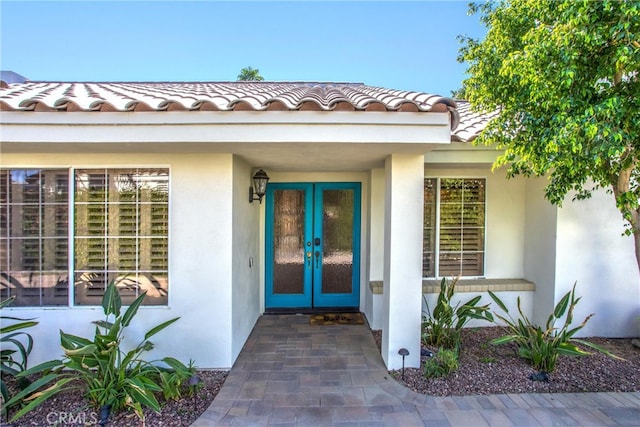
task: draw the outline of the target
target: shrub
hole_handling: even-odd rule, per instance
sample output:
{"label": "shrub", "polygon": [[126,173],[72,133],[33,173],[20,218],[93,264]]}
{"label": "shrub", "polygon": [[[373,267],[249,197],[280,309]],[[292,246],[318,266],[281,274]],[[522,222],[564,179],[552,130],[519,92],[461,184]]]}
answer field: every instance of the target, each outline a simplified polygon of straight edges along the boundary
{"label": "shrub", "polygon": [[[124,408],[133,409],[140,419],[144,419],[142,405],[146,406],[157,412],[161,409],[154,392],[162,392],[167,396],[173,397],[180,394],[174,388],[184,384],[180,378],[190,368],[173,358],[163,358],[161,362],[181,372],[175,374],[159,368],[151,362],[142,359],[142,353],[151,350],[154,346],[148,339],[179,319],[174,318],[157,325],[146,333],[143,340],[130,351],[125,352],[121,347],[125,329],[129,326],[145,296],[145,292],[135,299],[125,312],[121,313],[122,304],[115,281],[112,281],[108,286],[101,302],[106,319],[93,322],[96,326],[93,340],[65,333],[60,331],[61,344],[65,355],[64,359],[46,362],[21,373],[22,376],[38,373],[44,373],[40,378],[13,399],[29,396],[30,403],[20,410],[12,419],[17,419],[45,400],[62,391],[72,389],[66,385],[78,377],[83,381],[88,399],[98,408],[108,408],[115,411]],[[42,391],[36,392],[42,387],[54,381],[53,385]],[[161,381],[162,386],[156,382]]]}
{"label": "shrub", "polygon": [[[506,324],[508,334],[490,341],[496,345],[513,342],[518,346],[518,354],[525,359],[536,369],[549,374],[555,370],[556,362],[559,355],[580,356],[592,354],[581,349],[573,343],[578,343],[604,353],[612,357],[617,357],[606,350],[595,344],[573,338],[576,333],[585,326],[588,321],[594,314],[588,315],[581,324],[569,330],[569,328],[573,321],[573,312],[580,299],[575,297],[576,284],[574,284],[572,290],[565,294],[555,307],[553,312],[548,318],[544,329],[532,323],[522,311],[520,297],[517,298],[517,308],[520,316],[517,320],[513,319],[504,303],[493,293],[489,290],[489,295],[506,315],[506,317],[495,313],[495,317]],[[555,324],[564,317],[564,324],[559,329]]]}
{"label": "shrub", "polygon": [[165,400],[176,400],[180,398],[185,391],[188,396],[194,393],[202,386],[199,382],[195,388],[188,383],[194,377],[196,370],[191,360],[187,366],[175,358],[167,357],[162,360],[171,368],[167,369],[160,369],[159,372],[160,385],[162,389],[163,396]]}
{"label": "shrub", "polygon": [[422,331],[422,339],[425,344],[432,346],[458,350],[460,345],[460,334],[463,327],[472,319],[477,319],[492,322],[493,318],[492,314],[489,310],[489,304],[478,306],[481,296],[477,296],[461,304],[460,302],[453,307],[451,301],[455,293],[455,287],[460,277],[457,277],[448,283],[445,278],[441,279],[440,290],[435,308],[431,312],[427,300],[423,296],[427,312],[423,312]]}
{"label": "shrub", "polygon": [[[31,319],[24,319],[16,317],[2,315],[0,318],[0,396],[2,400],[0,419],[4,419],[7,415],[8,411],[11,407],[21,403],[22,402],[17,400],[13,403],[9,404],[11,400],[9,389],[5,381],[6,376],[16,376],[27,369],[28,357],[32,350],[33,346],[33,339],[31,335],[23,330],[33,327],[39,323]],[[11,304],[15,300],[15,296],[0,302],[0,310]],[[22,377],[17,380],[18,387],[24,389],[29,384],[26,378]]]}
{"label": "shrub", "polygon": [[428,378],[436,378],[446,376],[458,369],[458,354],[456,350],[450,349],[440,348],[437,352],[434,357],[426,359],[424,366],[424,376]]}

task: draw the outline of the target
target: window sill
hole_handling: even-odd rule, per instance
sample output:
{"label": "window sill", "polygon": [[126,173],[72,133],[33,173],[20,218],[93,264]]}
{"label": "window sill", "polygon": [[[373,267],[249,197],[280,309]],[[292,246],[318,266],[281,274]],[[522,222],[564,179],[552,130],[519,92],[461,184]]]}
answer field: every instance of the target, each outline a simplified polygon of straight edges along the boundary
{"label": "window sill", "polygon": [[[524,279],[511,278],[507,279],[460,279],[456,285],[456,292],[485,292],[489,290],[493,292],[516,291],[535,291],[536,288],[535,283]],[[440,293],[440,279],[431,279],[429,280],[423,280],[423,293]]]}
{"label": "window sill", "polygon": [[371,281],[369,284],[370,289],[373,295],[382,295],[383,293],[383,281]]}
{"label": "window sill", "polygon": [[[456,286],[456,291],[461,293],[470,292],[485,292],[489,290],[493,292],[498,292],[515,291],[519,292],[526,291],[536,291],[536,284],[525,279],[512,278],[514,279],[463,279],[459,280]],[[441,280],[437,279],[423,279],[422,290],[423,294],[439,293]],[[382,281],[372,281],[368,284],[373,295],[382,295],[384,286]]]}

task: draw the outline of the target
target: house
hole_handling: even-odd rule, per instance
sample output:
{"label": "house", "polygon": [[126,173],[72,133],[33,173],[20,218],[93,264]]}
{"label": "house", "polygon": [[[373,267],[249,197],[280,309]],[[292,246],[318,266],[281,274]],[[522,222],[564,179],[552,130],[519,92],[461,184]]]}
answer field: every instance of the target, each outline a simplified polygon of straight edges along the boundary
{"label": "house", "polygon": [[132,327],[132,341],[161,321],[180,315],[181,319],[156,339],[156,353],[194,361],[200,368],[228,368],[233,364],[259,316],[269,312],[307,312],[329,308],[362,310],[373,328],[383,330],[382,356],[390,369],[401,366],[400,347],[408,348],[407,366],[418,366],[422,295],[433,302],[439,277],[464,276],[458,290],[464,299],[491,288],[513,308],[518,295],[528,317],[543,323],[557,301],[577,280],[581,300],[575,317],[597,313],[582,333],[610,337],[632,336],[639,313],[640,290],[632,239],[622,235],[623,223],[609,195],[602,191],[589,201],[552,206],[543,198],[544,179],[506,179],[501,171],[491,172],[496,150],[470,144],[491,117],[472,113],[467,103],[433,95],[346,83],[266,82],[169,83],[17,81],[0,87],[0,246],[1,298],[17,295],[12,314],[38,318],[32,364],[59,355],[58,329],[85,336],[92,334],[91,321],[101,318],[99,303],[106,282],[117,278],[125,303],[147,290],[146,301]]}

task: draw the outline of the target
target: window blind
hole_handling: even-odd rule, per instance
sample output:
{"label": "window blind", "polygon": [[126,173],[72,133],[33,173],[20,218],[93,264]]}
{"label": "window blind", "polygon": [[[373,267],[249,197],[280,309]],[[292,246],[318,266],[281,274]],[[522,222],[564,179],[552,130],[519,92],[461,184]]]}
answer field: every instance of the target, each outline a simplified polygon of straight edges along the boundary
{"label": "window blind", "polygon": [[[484,274],[485,207],[485,179],[477,178],[443,178],[438,180],[434,178],[427,178],[425,182],[425,203],[423,269],[423,277],[468,276],[480,276]],[[440,213],[436,231],[436,221],[435,212]],[[438,238],[437,246],[435,240],[435,234]],[[436,264],[433,259],[438,259]]]}
{"label": "window blind", "polygon": [[168,304],[168,169],[83,169],[75,172],[75,298],[76,304],[99,304],[107,284],[115,279],[125,304],[132,302],[142,291],[147,291],[146,305]]}

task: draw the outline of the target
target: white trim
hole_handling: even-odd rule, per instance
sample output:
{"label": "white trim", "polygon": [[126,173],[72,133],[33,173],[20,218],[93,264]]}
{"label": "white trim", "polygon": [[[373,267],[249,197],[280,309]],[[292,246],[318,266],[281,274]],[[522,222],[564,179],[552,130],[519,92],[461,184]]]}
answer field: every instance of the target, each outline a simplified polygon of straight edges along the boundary
{"label": "white trim", "polygon": [[[182,148],[187,143],[219,144],[244,143],[253,146],[260,143],[319,143],[338,144],[351,143],[374,144],[415,144],[416,152],[428,152],[427,144],[451,144],[450,118],[448,113],[411,113],[337,112],[211,112],[87,113],[60,113],[5,112],[0,116],[1,138],[5,150],[14,151],[28,150],[29,144],[78,144],[89,145],[102,142],[113,148],[136,143],[179,143]],[[220,148],[234,153],[234,145]]]}
{"label": "white trim", "polygon": [[74,239],[75,231],[75,173],[73,167],[68,167],[69,184],[68,185],[68,208],[69,216],[67,220],[68,222],[68,304],[70,309],[75,307],[75,237]]}
{"label": "white trim", "polygon": [[189,125],[197,124],[240,125],[268,124],[273,125],[315,124],[326,125],[365,124],[377,126],[402,125],[410,124],[423,126],[428,125],[434,126],[449,125],[450,119],[450,112],[383,112],[311,111],[220,111],[202,112],[198,111],[150,112],[41,112],[19,111],[3,111],[0,117],[0,124],[6,125],[13,124],[102,125]]}
{"label": "white trim", "polygon": [[[339,125],[311,124],[267,124],[247,125],[241,124],[227,125],[209,124],[167,125],[159,124],[142,126],[136,125],[116,125],[102,124],[96,125],[21,124],[19,125],[2,125],[2,144],[54,143],[80,143],[84,144],[99,143],[107,143],[112,147],[134,143],[246,143],[254,145],[261,143],[326,143],[330,144],[351,143],[382,144],[448,144],[450,139],[448,127],[417,124],[406,124],[395,126],[380,126],[372,124],[349,124]],[[420,147],[420,151],[427,151],[424,147]]]}

